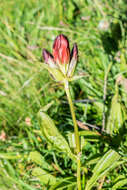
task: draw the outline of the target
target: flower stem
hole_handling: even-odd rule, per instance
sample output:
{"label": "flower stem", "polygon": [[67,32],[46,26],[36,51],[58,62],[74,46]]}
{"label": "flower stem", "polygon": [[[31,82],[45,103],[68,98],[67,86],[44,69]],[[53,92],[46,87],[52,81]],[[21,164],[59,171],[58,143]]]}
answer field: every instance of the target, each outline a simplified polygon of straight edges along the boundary
{"label": "flower stem", "polygon": [[81,166],[80,157],[81,152],[80,151],[80,142],[78,128],[76,118],[73,104],[69,88],[69,82],[66,80],[65,79],[64,85],[68,101],[70,108],[73,121],[74,126],[75,140],[76,144],[77,160],[77,182],[78,190],[81,190],[81,179],[80,170]]}

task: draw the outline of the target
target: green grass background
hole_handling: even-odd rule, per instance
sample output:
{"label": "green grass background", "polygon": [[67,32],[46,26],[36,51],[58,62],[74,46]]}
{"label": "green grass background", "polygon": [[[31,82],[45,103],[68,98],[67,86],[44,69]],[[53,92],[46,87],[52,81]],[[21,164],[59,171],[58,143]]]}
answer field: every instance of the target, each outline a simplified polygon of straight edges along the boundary
{"label": "green grass background", "polygon": [[[31,173],[34,164],[28,160],[29,152],[37,150],[48,160],[50,164],[57,159],[60,166],[67,176],[73,175],[72,172],[69,158],[60,156],[52,148],[48,147],[44,138],[40,135],[37,114],[40,110],[46,111],[55,122],[62,134],[67,138],[67,134],[73,131],[72,121],[64,90],[60,84],[54,83],[46,70],[41,66],[42,58],[42,48],[45,48],[51,52],[54,38],[61,33],[67,36],[70,42],[70,48],[76,41],[79,51],[79,57],[76,74],[80,73],[85,74],[83,78],[71,84],[71,92],[74,100],[96,100],[93,102],[81,102],[75,103],[77,119],[83,122],[98,126],[98,128],[102,129],[103,112],[105,111],[105,132],[113,136],[113,143],[107,146],[105,142],[100,141],[96,143],[85,142],[84,153],[86,160],[96,154],[104,153],[108,146],[114,147],[121,152],[122,156],[126,154],[127,141],[126,134],[126,122],[127,100],[126,96],[127,88],[127,66],[126,62],[127,56],[127,36],[126,32],[127,26],[127,10],[126,1],[122,0],[101,1],[97,0],[58,0],[31,0],[27,1],[23,0],[0,0],[0,132],[4,131],[6,135],[5,141],[0,141],[0,190],[13,189],[48,189],[48,185],[46,186],[34,178]],[[115,171],[110,174],[104,185],[106,189],[111,189],[112,181],[119,175],[127,175],[126,165],[119,169],[119,174]],[[25,122],[26,118],[30,118],[31,122],[30,126]],[[119,76],[123,77],[121,83],[116,82]],[[112,99],[117,93],[117,98]],[[105,93],[104,84],[107,88]],[[106,97],[103,96],[106,92]],[[105,110],[103,106],[105,103]]]}

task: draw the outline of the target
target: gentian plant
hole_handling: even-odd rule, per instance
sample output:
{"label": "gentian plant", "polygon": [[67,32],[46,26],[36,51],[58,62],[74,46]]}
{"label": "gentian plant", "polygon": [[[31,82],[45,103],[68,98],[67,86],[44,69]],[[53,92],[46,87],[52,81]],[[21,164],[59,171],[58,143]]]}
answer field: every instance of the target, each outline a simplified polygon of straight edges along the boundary
{"label": "gentian plant", "polygon": [[70,52],[69,42],[67,38],[67,37],[62,34],[58,35],[60,36],[57,36],[54,42],[53,47],[53,55],[49,53],[46,49],[43,49],[43,57],[45,62],[48,66],[47,68],[51,75],[54,79],[55,81],[60,82],[63,84],[65,89],[68,101],[70,108],[74,126],[75,140],[76,144],[76,148],[77,156],[76,154],[77,162],[77,182],[78,190],[81,190],[81,179],[80,170],[81,166],[80,161],[81,153],[80,146],[80,142],[78,128],[77,124],[76,119],[74,108],[71,96],[69,86],[69,81],[75,80],[77,77],[74,76],[74,73],[78,57],[78,50],[76,42],[73,46],[71,53]]}
{"label": "gentian plant", "polygon": [[[74,73],[78,57],[78,49],[76,44],[74,44],[71,53],[70,52],[69,42],[66,36],[60,34],[55,40],[53,46],[53,54],[49,53],[46,49],[43,49],[43,56],[45,63],[43,63],[43,67],[47,69],[51,75],[54,80],[61,83],[64,87],[67,97],[70,108],[71,113],[74,127],[75,145],[76,149],[75,153],[73,153],[68,143],[64,137],[60,134],[53,121],[48,115],[43,112],[39,112],[39,117],[40,129],[43,135],[49,144],[53,146],[57,151],[67,154],[70,159],[77,163],[77,173],[76,178],[77,182],[74,181],[70,179],[70,184],[67,179],[68,186],[65,182],[66,178],[63,182],[59,177],[56,178],[52,175],[41,169],[35,168],[33,174],[36,176],[43,176],[43,180],[41,177],[42,182],[46,184],[48,183],[51,187],[50,190],[63,189],[63,188],[68,190],[72,189],[76,189],[80,190],[82,189],[86,190],[90,190],[94,187],[98,187],[98,190],[102,187],[107,174],[110,170],[125,162],[123,159],[120,163],[121,156],[114,150],[109,148],[102,156],[95,161],[95,157],[90,161],[96,164],[92,171],[92,175],[85,178],[85,176],[88,172],[87,167],[88,161],[86,165],[83,163],[81,166],[81,145],[80,136],[84,136],[87,140],[87,136],[91,137],[92,140],[103,138],[102,134],[98,133],[99,132],[88,130],[90,131],[78,131],[78,128],[75,113],[74,107],[71,96],[69,86],[70,81],[72,81],[82,77],[83,76],[75,76]],[[33,161],[36,157],[37,163],[39,158],[38,153],[33,152],[31,155]],[[104,181],[98,186],[98,180],[101,178]],[[65,187],[59,189],[59,185],[65,183]],[[46,168],[52,170],[51,166],[46,163]],[[116,189],[117,185],[118,184],[114,185],[114,190]],[[84,159],[83,154],[82,159]]]}

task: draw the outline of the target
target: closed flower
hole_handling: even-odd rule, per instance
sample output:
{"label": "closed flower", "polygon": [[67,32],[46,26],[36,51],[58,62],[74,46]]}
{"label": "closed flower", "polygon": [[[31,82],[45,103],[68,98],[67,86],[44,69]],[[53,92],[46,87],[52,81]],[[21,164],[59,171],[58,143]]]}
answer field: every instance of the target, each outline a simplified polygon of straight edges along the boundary
{"label": "closed flower", "polygon": [[69,43],[67,37],[61,34],[62,35],[57,36],[54,42],[53,47],[53,53],[54,59],[57,64],[68,64],[70,60],[70,52]]}
{"label": "closed flower", "polygon": [[49,66],[51,68],[55,68],[59,70],[64,76],[68,77],[72,77],[74,72],[77,61],[78,55],[78,49],[76,44],[74,44],[71,54],[70,53],[69,41],[68,40],[66,36],[62,34],[58,35],[60,36],[57,36],[54,42],[53,47],[53,55],[49,53],[46,49],[43,49],[43,57],[45,61]]}

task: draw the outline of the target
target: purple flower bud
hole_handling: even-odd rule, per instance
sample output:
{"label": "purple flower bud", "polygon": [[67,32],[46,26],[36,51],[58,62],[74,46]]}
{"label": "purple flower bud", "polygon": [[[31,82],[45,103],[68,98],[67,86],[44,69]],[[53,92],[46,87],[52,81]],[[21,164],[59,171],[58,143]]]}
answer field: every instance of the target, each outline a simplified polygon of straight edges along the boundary
{"label": "purple flower bud", "polygon": [[75,43],[72,49],[71,56],[71,61],[69,66],[67,75],[68,77],[72,77],[75,70],[76,65],[78,57],[78,51],[77,44]]}
{"label": "purple flower bud", "polygon": [[45,49],[43,49],[43,52],[42,52],[44,60],[45,60],[45,63],[48,63],[49,58],[53,59],[51,54]]}
{"label": "purple flower bud", "polygon": [[43,52],[42,52],[45,63],[46,63],[52,68],[56,68],[57,66],[56,67],[55,63],[53,59],[53,56],[45,49],[43,49]]}
{"label": "purple flower bud", "polygon": [[71,59],[73,59],[73,58],[77,60],[78,58],[78,48],[76,42],[73,46],[71,53]]}

